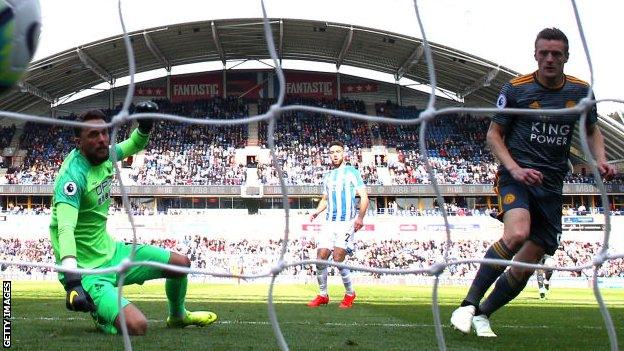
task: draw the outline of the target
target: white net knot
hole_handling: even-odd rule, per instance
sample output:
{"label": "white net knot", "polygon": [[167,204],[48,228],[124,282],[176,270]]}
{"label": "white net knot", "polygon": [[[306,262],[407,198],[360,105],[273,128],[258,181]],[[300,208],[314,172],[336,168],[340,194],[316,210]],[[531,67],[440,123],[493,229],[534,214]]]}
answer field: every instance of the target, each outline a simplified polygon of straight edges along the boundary
{"label": "white net knot", "polygon": [[124,123],[129,120],[129,115],[128,111],[122,109],[119,113],[112,117],[111,123],[114,125],[120,125]]}
{"label": "white net knot", "polygon": [[434,119],[436,115],[436,111],[435,108],[432,108],[430,107],[421,112],[419,116],[419,119],[423,120],[428,122],[429,121]]}
{"label": "white net knot", "polygon": [[606,252],[600,252],[602,253],[598,253],[593,259],[593,265],[595,266],[599,266],[603,264],[608,258],[608,256]]}
{"label": "white net knot", "polygon": [[434,276],[438,276],[442,274],[447,265],[445,262],[438,262],[436,263],[435,263],[430,267],[428,271],[429,273],[430,274]]}
{"label": "white net knot", "polygon": [[132,266],[132,262],[129,258],[125,258],[119,263],[118,268],[118,272],[127,272],[129,268],[133,267]]}
{"label": "white net knot", "polygon": [[275,276],[279,274],[284,270],[285,266],[285,261],[281,260],[279,261],[278,261],[276,265],[271,268],[271,274]]}
{"label": "white net knot", "polygon": [[590,111],[592,107],[593,109],[594,104],[593,100],[587,97],[580,99],[576,107],[582,111]]}
{"label": "white net knot", "polygon": [[281,106],[280,106],[277,104],[272,104],[267,112],[267,115],[273,118],[276,117],[278,117],[281,112]]}

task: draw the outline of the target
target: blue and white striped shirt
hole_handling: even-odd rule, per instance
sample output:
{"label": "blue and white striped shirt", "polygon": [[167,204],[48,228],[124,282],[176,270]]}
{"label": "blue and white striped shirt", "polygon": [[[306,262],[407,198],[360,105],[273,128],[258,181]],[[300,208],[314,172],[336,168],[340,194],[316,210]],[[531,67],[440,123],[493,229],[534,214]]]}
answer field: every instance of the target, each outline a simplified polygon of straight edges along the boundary
{"label": "blue and white striped shirt", "polygon": [[358,170],[352,166],[341,166],[325,174],[323,181],[323,194],[327,196],[327,209],[326,220],[334,222],[339,221],[349,221],[356,217],[357,213],[355,197],[356,197],[356,190],[363,189],[364,185],[360,174]]}

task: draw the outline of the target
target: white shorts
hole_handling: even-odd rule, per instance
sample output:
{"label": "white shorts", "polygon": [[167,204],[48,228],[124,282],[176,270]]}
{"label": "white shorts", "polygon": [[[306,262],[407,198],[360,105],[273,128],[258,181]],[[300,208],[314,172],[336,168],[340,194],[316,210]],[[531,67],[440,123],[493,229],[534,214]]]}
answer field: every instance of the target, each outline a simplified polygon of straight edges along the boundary
{"label": "white shorts", "polygon": [[351,252],[355,249],[354,244],[354,238],[355,234],[353,225],[353,221],[347,221],[329,222],[324,222],[322,229],[317,238],[317,248],[324,248],[332,250],[335,248],[341,248]]}

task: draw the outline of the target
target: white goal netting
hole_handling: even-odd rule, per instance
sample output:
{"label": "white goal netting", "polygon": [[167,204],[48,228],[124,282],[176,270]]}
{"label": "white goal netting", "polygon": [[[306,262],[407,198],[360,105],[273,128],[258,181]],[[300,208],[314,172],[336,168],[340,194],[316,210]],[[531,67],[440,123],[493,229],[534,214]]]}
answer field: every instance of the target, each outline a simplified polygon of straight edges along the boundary
{"label": "white goal netting", "polygon": [[[436,178],[427,159],[426,132],[428,123],[441,116],[460,113],[475,113],[492,115],[501,111],[497,108],[436,108],[436,77],[431,53],[417,0],[414,7],[422,37],[431,90],[427,107],[420,115],[410,119],[396,119],[372,116],[311,106],[295,105],[284,106],[285,90],[285,79],[276,50],[264,3],[261,1],[264,20],[264,30],[267,44],[279,82],[279,97],[266,113],[242,119],[199,119],[167,114],[129,114],[129,108],[133,98],[134,89],[135,63],[131,41],[126,30],[122,12],[121,1],[118,2],[119,16],[123,30],[128,59],[130,82],[122,109],[107,126],[112,127],[111,143],[115,142],[119,126],[136,119],[155,118],[182,123],[218,126],[231,126],[263,121],[268,122],[267,136],[273,165],[279,175],[284,207],[284,227],[283,244],[277,265],[266,267],[265,273],[241,276],[212,272],[208,270],[190,269],[150,262],[134,262],[135,246],[131,257],[116,267],[106,269],[86,270],[78,269],[73,272],[85,274],[116,272],[120,273],[119,286],[119,303],[121,308],[121,296],[126,273],[129,268],[138,265],[147,265],[187,273],[252,280],[260,278],[270,277],[271,281],[268,293],[268,312],[273,331],[280,349],[288,350],[289,346],[282,333],[273,298],[273,292],[276,279],[285,268],[302,265],[328,264],[335,267],[380,274],[408,275],[413,274],[425,274],[435,277],[432,289],[432,309],[436,335],[439,349],[446,350],[438,299],[439,276],[450,266],[470,263],[491,264],[532,268],[545,268],[541,265],[481,258],[457,259],[449,256],[452,239],[443,197],[440,192]],[[420,154],[429,174],[446,227],[446,248],[442,261],[424,269],[380,269],[314,260],[288,261],[284,259],[289,241],[289,205],[287,189],[281,166],[275,151],[275,129],[277,120],[283,112],[301,110],[370,122],[400,125],[419,125],[419,140]],[[593,290],[608,333],[611,350],[618,350],[618,343],[614,325],[599,288],[597,276],[598,269],[605,261],[624,257],[624,253],[612,254],[608,253],[611,230],[609,211],[605,211],[605,229],[601,249],[590,264],[583,266],[554,267],[553,270],[568,271],[578,271],[584,269],[594,269]],[[580,114],[579,135],[583,149],[601,194],[603,208],[610,208],[607,194],[587,141],[585,123],[588,111],[597,103],[606,101],[624,103],[618,99],[593,100],[591,93],[573,108],[546,111],[549,115]],[[26,121],[67,126],[80,126],[80,123],[1,111],[0,116]],[[591,59],[576,3],[572,0],[571,3],[591,74],[590,82],[593,87],[593,73]],[[119,178],[123,201],[136,243],[136,228],[125,187]],[[0,260],[1,264],[50,268],[59,271],[69,271],[61,267],[44,263],[5,261]],[[126,350],[133,350],[122,312],[121,319],[124,346]],[[517,115],[541,115],[544,110],[505,109]],[[119,175],[119,165],[115,164]]]}

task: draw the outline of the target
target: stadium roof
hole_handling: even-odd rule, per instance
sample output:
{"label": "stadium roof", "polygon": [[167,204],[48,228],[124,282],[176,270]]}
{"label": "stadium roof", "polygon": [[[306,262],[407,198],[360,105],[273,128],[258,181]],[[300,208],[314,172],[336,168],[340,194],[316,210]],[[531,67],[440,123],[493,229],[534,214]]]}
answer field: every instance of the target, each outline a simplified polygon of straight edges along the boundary
{"label": "stadium roof", "polygon": [[[279,58],[331,63],[337,66],[346,65],[373,70],[411,79],[424,84],[429,82],[426,62],[421,39],[375,29],[328,22],[291,19],[270,19],[271,26]],[[137,72],[201,62],[238,60],[242,59],[257,60],[270,58],[266,43],[261,19],[230,19],[176,24],[137,31],[130,33],[136,60]],[[32,63],[22,86],[0,101],[0,108],[15,111],[24,110],[38,103],[47,104],[69,94],[120,78],[128,76],[127,52],[121,35],[86,44],[57,54]],[[465,98],[466,102],[477,100],[475,104],[493,104],[501,85],[517,73],[486,60],[448,47],[431,43],[438,85],[442,89]]]}
{"label": "stadium roof", "polygon": [[[429,81],[428,72],[421,39],[370,28],[330,22],[292,19],[269,19],[279,59],[303,60],[336,64],[337,68],[346,65],[392,74],[397,78],[405,77],[427,85]],[[228,19],[177,24],[146,29],[130,33],[135,56],[137,73],[180,65],[211,61],[250,60],[270,59],[261,19]],[[80,46],[37,61],[32,64],[19,87],[13,89],[0,100],[0,109],[20,112],[36,108],[46,108],[63,97],[105,82],[113,83],[116,79],[128,76],[128,62],[123,36],[119,35]],[[518,73],[476,56],[441,45],[430,42],[438,87],[463,99],[466,106],[492,106],[502,85]],[[620,129],[618,138],[608,138],[608,154],[620,158],[624,153]]]}

